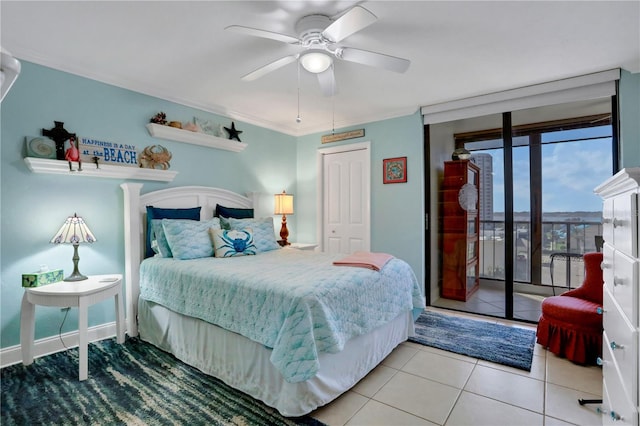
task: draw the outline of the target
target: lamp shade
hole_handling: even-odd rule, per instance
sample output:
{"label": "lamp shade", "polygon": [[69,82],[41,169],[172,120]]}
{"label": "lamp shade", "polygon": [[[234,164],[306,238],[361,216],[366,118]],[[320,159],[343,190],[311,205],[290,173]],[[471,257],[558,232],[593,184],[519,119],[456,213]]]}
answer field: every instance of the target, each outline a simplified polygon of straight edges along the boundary
{"label": "lamp shade", "polygon": [[275,194],[275,203],[274,214],[281,215],[291,215],[294,213],[293,204],[293,194],[288,194],[284,191],[280,194]]}
{"label": "lamp shade", "polygon": [[82,218],[77,216],[74,212],[74,215],[67,218],[61,227],[51,240],[50,242],[55,244],[66,243],[76,244],[83,243],[92,243],[96,241],[96,239]]}
{"label": "lamp shade", "polygon": [[95,237],[89,229],[82,218],[77,216],[74,212],[74,215],[67,218],[62,226],[54,236],[50,242],[56,244],[65,243],[69,243],[73,245],[74,251],[73,259],[74,269],[71,275],[65,278],[64,281],[79,281],[86,280],[88,277],[80,273],[78,267],[79,260],[78,249],[80,243],[92,243],[96,241]]}
{"label": "lamp shade", "polygon": [[300,60],[301,65],[308,71],[312,73],[321,73],[328,69],[331,65],[333,61],[331,57],[325,52],[321,50],[315,50],[311,49],[301,55]]}

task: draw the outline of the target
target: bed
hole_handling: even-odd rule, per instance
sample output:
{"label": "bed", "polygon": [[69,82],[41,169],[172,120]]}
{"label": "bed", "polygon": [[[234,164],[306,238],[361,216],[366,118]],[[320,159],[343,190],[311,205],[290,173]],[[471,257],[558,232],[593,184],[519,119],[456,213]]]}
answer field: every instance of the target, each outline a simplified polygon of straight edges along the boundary
{"label": "bed", "polygon": [[[211,256],[179,259],[181,252],[175,252],[173,258],[157,256],[144,259],[147,248],[147,206],[165,209],[187,209],[199,207],[200,229],[217,220],[213,217],[217,205],[243,210],[252,208],[259,212],[258,197],[247,197],[222,189],[197,186],[178,187],[141,194],[142,184],[124,182],[125,287],[128,333],[171,353],[179,359],[275,408],[284,416],[298,417],[328,403],[353,386],[384,359],[398,345],[414,334],[414,318],[424,307],[424,299],[413,271],[404,261],[393,258],[379,271],[331,264],[344,256],[283,248],[258,250],[255,255],[222,258]],[[165,228],[179,221],[163,221]],[[263,241],[256,231],[256,245]]]}

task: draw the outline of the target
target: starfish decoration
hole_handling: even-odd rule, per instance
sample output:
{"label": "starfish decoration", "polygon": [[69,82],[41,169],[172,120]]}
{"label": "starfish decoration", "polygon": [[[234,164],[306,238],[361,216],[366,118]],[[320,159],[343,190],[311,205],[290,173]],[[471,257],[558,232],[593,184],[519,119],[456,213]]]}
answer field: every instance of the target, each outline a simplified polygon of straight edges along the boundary
{"label": "starfish decoration", "polygon": [[239,135],[243,132],[235,128],[235,124],[236,123],[232,122],[231,128],[224,127],[224,128],[229,134],[229,139],[235,139],[239,142],[241,142]]}

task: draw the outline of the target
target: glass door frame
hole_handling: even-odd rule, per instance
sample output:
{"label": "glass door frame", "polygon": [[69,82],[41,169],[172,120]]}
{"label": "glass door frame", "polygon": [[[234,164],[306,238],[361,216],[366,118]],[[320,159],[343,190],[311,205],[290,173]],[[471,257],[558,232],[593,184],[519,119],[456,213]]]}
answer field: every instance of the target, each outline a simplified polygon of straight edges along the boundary
{"label": "glass door frame", "polygon": [[[530,165],[530,226],[529,230],[530,252],[530,260],[529,271],[530,283],[542,284],[543,248],[543,235],[544,231],[542,197],[542,135],[543,131],[535,132],[519,132],[521,126],[512,126],[512,112],[504,112],[502,116],[502,124],[501,135],[504,155],[503,159],[505,216],[504,221],[505,232],[504,239],[504,248],[505,258],[504,273],[505,319],[527,321],[521,318],[514,318],[514,307],[515,265],[514,261],[506,261],[507,258],[513,258],[515,247],[514,192],[513,154],[514,144],[513,138],[521,136],[527,133]],[[612,147],[612,171],[617,170],[618,162],[617,97],[612,95],[610,116]],[[465,147],[465,143],[456,141],[455,148]]]}

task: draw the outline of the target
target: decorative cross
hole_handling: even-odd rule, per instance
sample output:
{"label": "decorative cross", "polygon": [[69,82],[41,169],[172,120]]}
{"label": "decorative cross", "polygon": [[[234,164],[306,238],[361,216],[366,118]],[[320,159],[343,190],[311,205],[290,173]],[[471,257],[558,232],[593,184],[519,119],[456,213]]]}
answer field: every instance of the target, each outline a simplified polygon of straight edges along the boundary
{"label": "decorative cross", "polygon": [[65,156],[64,143],[71,138],[76,138],[76,133],[69,133],[64,127],[64,123],[62,122],[54,121],[55,127],[49,130],[42,128],[42,135],[51,138],[55,142],[56,148],[56,158],[59,160],[65,160]]}

